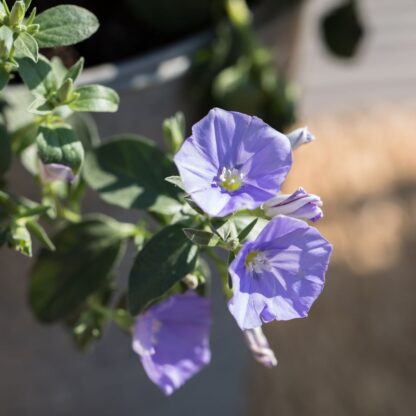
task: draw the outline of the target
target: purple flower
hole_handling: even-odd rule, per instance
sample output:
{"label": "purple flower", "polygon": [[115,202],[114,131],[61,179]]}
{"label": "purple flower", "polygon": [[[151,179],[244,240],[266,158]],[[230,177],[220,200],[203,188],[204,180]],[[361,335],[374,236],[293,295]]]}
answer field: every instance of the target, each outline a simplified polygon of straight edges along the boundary
{"label": "purple flower", "polygon": [[276,131],[258,118],[235,112],[229,112],[215,108],[205,117],[192,127],[192,135],[184,143],[174,159],[186,190],[201,209],[211,216],[222,217],[241,209],[255,209],[275,195],[279,190],[291,167],[292,159],[290,143],[286,136]]}
{"label": "purple flower", "polygon": [[321,200],[317,195],[309,194],[301,187],[292,194],[279,194],[264,204],[264,210],[266,214],[271,217],[281,215],[285,215],[301,219],[309,220],[315,222],[323,217],[323,213],[321,208],[323,204]]}
{"label": "purple flower", "polygon": [[272,219],[262,231],[255,241],[246,243],[231,264],[229,268],[233,286],[233,296],[228,305],[230,311],[242,329],[251,329],[274,320],[288,320],[296,318],[306,317],[312,305],[323,289],[326,272],[332,248],[331,244],[322,237],[318,231],[303,221],[284,216],[280,216]]}
{"label": "purple flower", "polygon": [[65,165],[53,163],[49,164],[44,164],[40,161],[40,168],[39,170],[41,178],[43,182],[63,181],[70,182],[74,182],[75,176],[71,168]]}
{"label": "purple flower", "polygon": [[161,303],[152,306],[143,314],[137,318],[133,336],[133,349],[140,357],[144,368],[149,378],[162,389],[167,396],[171,394],[210,362],[211,356],[209,345],[209,334],[211,322],[210,310],[211,306],[209,299],[201,297],[194,292],[189,291],[184,294],[174,295]]}
{"label": "purple flower", "polygon": [[307,144],[315,140],[315,136],[309,131],[307,127],[302,127],[304,128],[299,128],[293,131],[287,135],[291,144],[293,150],[297,149],[299,147],[304,144]]}
{"label": "purple flower", "polygon": [[256,361],[268,368],[273,367],[277,365],[277,360],[274,353],[270,348],[267,340],[260,326],[255,328],[244,330],[243,332],[248,346],[254,357]]}

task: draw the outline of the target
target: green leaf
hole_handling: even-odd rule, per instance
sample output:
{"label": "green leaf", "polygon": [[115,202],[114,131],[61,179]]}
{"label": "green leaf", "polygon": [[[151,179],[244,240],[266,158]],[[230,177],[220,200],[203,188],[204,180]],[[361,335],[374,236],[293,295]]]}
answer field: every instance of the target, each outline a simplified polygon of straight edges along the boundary
{"label": "green leaf", "polygon": [[84,156],[84,150],[82,144],[75,135],[73,130],[68,125],[55,125],[57,126],[40,127],[36,141],[38,149],[38,155],[44,164],[54,163],[61,164],[71,167],[76,172],[79,170],[82,164]]}
{"label": "green leaf", "polygon": [[36,123],[29,123],[19,128],[12,133],[11,132],[11,137],[12,149],[14,153],[19,154],[25,149],[31,145],[35,142],[38,130],[38,127]]}
{"label": "green leaf", "polygon": [[34,220],[32,221],[27,222],[27,227],[31,234],[37,238],[37,239],[43,246],[52,251],[55,251],[55,247],[44,229],[37,221]]}
{"label": "green leaf", "polygon": [[99,23],[95,15],[84,8],[72,5],[62,5],[53,7],[36,16],[33,23],[40,25],[40,30],[35,36],[40,48],[46,48],[58,46],[65,46],[75,44],[88,38],[98,30]]}
{"label": "green leaf", "polygon": [[251,233],[258,221],[258,218],[256,218],[250,222],[244,229],[239,232],[238,237],[238,238],[240,242],[242,241]]}
{"label": "green leaf", "polygon": [[57,89],[57,80],[52,68],[51,64],[47,59],[40,55],[38,61],[34,62],[28,58],[18,59],[19,67],[19,73],[27,87],[36,95],[45,97]]}
{"label": "green leaf", "polygon": [[53,111],[54,107],[47,101],[42,97],[38,97],[28,106],[27,111],[33,114],[40,115],[44,115]]}
{"label": "green leaf", "polygon": [[149,211],[163,215],[172,216],[179,213],[183,208],[183,204],[176,200],[170,197],[162,195],[159,195],[155,203],[150,207],[149,206]]}
{"label": "green leaf", "polygon": [[6,173],[10,166],[12,158],[11,145],[10,138],[6,129],[4,125],[0,121],[0,176]]}
{"label": "green leaf", "polygon": [[38,60],[38,45],[36,41],[33,36],[26,32],[21,32],[15,41],[14,45],[16,50],[15,55],[16,58],[28,58],[35,62],[39,61]]}
{"label": "green leaf", "polygon": [[166,177],[165,180],[166,181],[176,186],[182,190],[186,190],[184,189],[184,185],[180,176],[169,176],[171,177]]}
{"label": "green leaf", "polygon": [[109,218],[101,216],[100,217],[90,218],[76,224],[70,224],[59,232],[53,239],[57,251],[42,250],[32,270],[29,291],[30,304],[38,319],[45,322],[52,322],[63,318],[75,309],[84,303],[87,298],[101,287],[107,280],[123,250],[124,244],[118,232],[119,223]]}
{"label": "green leaf", "polygon": [[63,82],[64,82],[69,79],[71,79],[75,82],[81,73],[84,67],[84,59],[82,56],[67,72],[64,77]]}
{"label": "green leaf", "polygon": [[226,220],[220,219],[213,219],[210,224],[212,229],[214,233],[220,237],[225,242],[229,240],[236,239],[238,236],[238,232],[235,224],[232,218]]}
{"label": "green leaf", "polygon": [[90,187],[98,192],[102,199],[109,203],[126,208],[149,209],[158,204],[162,197],[173,199],[177,198],[177,190],[166,182],[164,178],[174,174],[176,170],[172,161],[150,141],[139,136],[127,135],[113,138],[110,142],[103,144],[87,155],[83,171],[87,183]]}
{"label": "green leaf", "polygon": [[251,241],[256,239],[260,233],[267,224],[268,220],[261,218],[256,217],[252,215],[243,214],[237,215],[233,217],[233,223],[238,233],[238,237],[241,242],[243,240],[242,236],[247,240]]}
{"label": "green leaf", "polygon": [[52,70],[56,78],[57,82],[58,85],[62,85],[68,71],[61,59],[57,56],[53,56],[50,62],[50,63],[52,67]]}
{"label": "green leaf", "polygon": [[82,143],[86,151],[90,150],[94,147],[100,145],[100,140],[98,131],[97,126],[94,120],[91,115],[84,113],[74,113],[66,119],[66,122],[71,125],[74,131],[76,136]]}
{"label": "green leaf", "polygon": [[187,274],[193,271],[195,267],[197,258],[197,247],[190,242],[183,232],[183,228],[179,223],[165,228],[152,237],[137,256],[130,274],[128,292],[129,310],[134,315],[140,313],[151,302],[160,297]]}
{"label": "green leaf", "polygon": [[14,39],[13,38],[14,35],[12,30],[8,27],[4,25],[0,27],[0,56],[3,57],[8,58],[8,56],[12,48]]}
{"label": "green leaf", "polygon": [[189,240],[195,244],[202,246],[208,246],[212,247],[216,246],[219,241],[219,237],[216,235],[208,231],[189,228],[184,228],[183,231],[186,236]]}
{"label": "green leaf", "polygon": [[82,112],[116,112],[119,104],[119,96],[113,89],[99,85],[88,85],[76,89],[75,92],[79,94],[78,98],[69,104],[69,106],[73,111]]}

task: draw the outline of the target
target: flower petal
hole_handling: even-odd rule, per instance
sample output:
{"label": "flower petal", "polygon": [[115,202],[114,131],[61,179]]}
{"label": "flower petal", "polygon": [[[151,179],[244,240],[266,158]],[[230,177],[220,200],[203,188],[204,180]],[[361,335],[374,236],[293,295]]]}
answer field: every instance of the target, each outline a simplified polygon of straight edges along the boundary
{"label": "flower petal", "polygon": [[209,299],[201,297],[191,291],[172,296],[163,302],[153,306],[144,314],[138,317],[133,336],[133,349],[140,356],[144,369],[151,380],[163,390],[165,394],[170,395],[210,362],[211,356],[209,345],[209,334],[211,322],[210,311],[211,307]]}

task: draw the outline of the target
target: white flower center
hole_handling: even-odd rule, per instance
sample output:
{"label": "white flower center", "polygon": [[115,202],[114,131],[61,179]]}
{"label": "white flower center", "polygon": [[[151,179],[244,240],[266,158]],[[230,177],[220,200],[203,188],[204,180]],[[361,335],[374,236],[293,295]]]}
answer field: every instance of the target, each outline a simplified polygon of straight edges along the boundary
{"label": "white flower center", "polygon": [[266,271],[271,271],[271,265],[269,259],[263,254],[265,253],[259,252],[254,251],[249,253],[246,257],[245,264],[248,269],[252,272],[259,274]]}
{"label": "white flower center", "polygon": [[234,191],[239,189],[243,183],[244,178],[244,174],[239,171],[238,169],[234,168],[226,168],[224,166],[219,177],[219,183],[222,187],[228,191]]}

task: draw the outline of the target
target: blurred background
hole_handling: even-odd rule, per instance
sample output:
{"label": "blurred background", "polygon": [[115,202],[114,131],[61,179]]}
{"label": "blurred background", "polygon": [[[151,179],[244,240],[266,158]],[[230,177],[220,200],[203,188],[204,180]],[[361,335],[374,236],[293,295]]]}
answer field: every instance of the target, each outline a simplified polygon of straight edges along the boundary
{"label": "blurred background", "polygon": [[[65,328],[40,326],[34,319],[26,304],[26,288],[30,261],[11,251],[0,251],[0,416],[42,415],[181,415],[196,412],[200,415],[287,416],[350,415],[369,416],[413,416],[416,411],[416,278],[416,155],[416,2],[412,0],[309,0],[299,1],[261,0],[249,2],[254,18],[251,22],[240,8],[224,10],[220,1],[198,0],[122,0],[115,6],[99,0],[72,1],[97,13],[102,25],[96,36],[76,47],[43,52],[60,56],[68,66],[83,54],[89,66],[82,81],[106,83],[120,91],[121,102],[120,113],[95,117],[101,137],[124,132],[140,133],[162,143],[161,121],[179,110],[184,111],[189,127],[213,105],[256,114],[283,131],[307,124],[318,140],[296,151],[294,167],[284,187],[288,193],[300,185],[324,199],[326,217],[316,226],[336,247],[324,292],[313,308],[308,319],[269,324],[265,330],[280,362],[274,370],[263,369],[251,359],[238,329],[228,313],[214,278],[215,316],[212,339],[213,363],[168,400],[145,377],[137,357],[131,351],[129,338],[112,327],[93,351],[83,355],[75,349]],[[84,210],[106,212],[122,220],[137,220],[137,214],[105,205],[90,193]],[[13,186],[29,197],[36,197],[32,179],[18,166],[14,166]],[[20,100],[18,83],[9,90],[10,99]],[[52,0],[38,0],[41,9],[60,3]],[[127,275],[130,263],[119,266],[121,279]]]}

